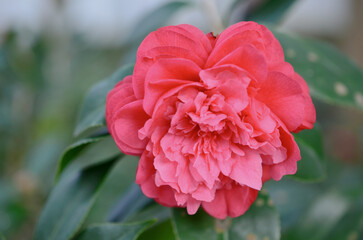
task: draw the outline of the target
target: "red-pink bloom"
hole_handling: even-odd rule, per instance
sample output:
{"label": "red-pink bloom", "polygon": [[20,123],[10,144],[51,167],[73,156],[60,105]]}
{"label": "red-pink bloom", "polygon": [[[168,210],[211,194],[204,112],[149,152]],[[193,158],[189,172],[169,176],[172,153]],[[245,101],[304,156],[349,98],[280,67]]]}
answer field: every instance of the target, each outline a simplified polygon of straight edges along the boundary
{"label": "red-pink bloom", "polygon": [[146,196],[153,198],[162,205],[173,207],[177,206],[186,207],[189,214],[194,214],[201,205],[207,213],[217,218],[236,217],[241,215],[248,209],[255,199],[264,182],[270,179],[280,180],[285,174],[295,174],[300,154],[299,149],[290,132],[297,132],[303,129],[312,128],[315,121],[315,110],[310,97],[307,84],[284,59],[283,49],[277,40],[267,28],[254,22],[240,22],[228,28],[218,36],[206,35],[198,29],[190,25],[181,25],[164,27],[148,35],[139,47],[133,75],[125,78],[107,95],[106,116],[108,128],[119,148],[126,154],[141,156],[137,172],[136,181]]}

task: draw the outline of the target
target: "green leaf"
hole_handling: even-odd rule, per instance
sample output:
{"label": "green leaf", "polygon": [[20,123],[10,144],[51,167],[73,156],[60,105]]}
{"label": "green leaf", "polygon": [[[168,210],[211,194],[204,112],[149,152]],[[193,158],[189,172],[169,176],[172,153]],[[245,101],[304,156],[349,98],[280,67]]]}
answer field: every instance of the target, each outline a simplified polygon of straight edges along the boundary
{"label": "green leaf", "polygon": [[97,194],[104,180],[119,157],[117,156],[101,163],[89,166],[80,171],[72,172],[72,174],[64,175],[52,191],[40,216],[35,232],[34,240],[66,240],[70,239],[75,235],[82,224],[95,200]]}
{"label": "green leaf", "polygon": [[296,174],[292,176],[293,178],[306,181],[314,181],[323,180],[326,176],[326,163],[323,150],[323,143],[321,131],[319,125],[315,124],[314,128],[310,130],[304,130],[299,133],[294,135],[295,139],[299,146],[302,159],[298,161],[297,168],[298,169]]}
{"label": "green leaf", "polygon": [[340,105],[353,107],[363,110],[363,72],[357,65],[333,47],[325,43],[316,40],[308,39],[304,39],[294,35],[275,31],[274,33],[280,42],[284,50],[287,62],[291,63],[294,68],[305,80],[309,85],[311,95],[317,99],[330,103],[340,104]]}
{"label": "green leaf", "polygon": [[286,12],[296,1],[297,0],[266,0],[259,6],[255,6],[251,9],[252,10],[247,12],[246,19],[247,20],[259,22],[278,23],[283,17]]}
{"label": "green leaf", "polygon": [[86,97],[82,107],[77,125],[74,134],[77,136],[86,131],[94,128],[106,126],[105,117],[105,107],[106,97],[109,91],[120,81],[126,76],[132,74],[133,70],[133,65],[128,65],[121,68],[110,77],[98,83],[91,88]]}
{"label": "green leaf", "polygon": [[117,224],[109,223],[97,225],[89,227],[82,232],[75,240],[91,240],[89,239],[96,240],[136,240],[139,235],[146,229],[152,225],[156,220],[148,220],[143,222],[131,223],[127,223]]}
{"label": "green leaf", "polygon": [[91,137],[79,140],[66,148],[58,162],[55,179],[56,181],[60,178],[59,177],[63,171],[76,157],[80,155],[80,153],[90,145],[99,141],[105,138],[107,136],[101,136],[99,137]]}
{"label": "green leaf", "polygon": [[283,237],[283,239],[290,240],[320,240],[325,238],[334,228],[339,220],[346,212],[349,207],[350,202],[347,198],[340,194],[336,192],[328,192],[318,197],[294,227],[290,228],[288,232]]}
{"label": "green leaf", "polygon": [[262,190],[255,202],[245,214],[237,218],[228,218],[224,220],[215,219],[207,214],[203,211],[199,210],[195,215],[191,216],[186,213],[185,209],[178,209],[176,208],[172,210],[172,218],[174,230],[177,239],[182,240],[197,240],[202,239],[215,240],[224,239],[222,240],[247,239],[266,239],[275,240],[280,239],[280,225],[278,213],[273,205],[272,201]]}

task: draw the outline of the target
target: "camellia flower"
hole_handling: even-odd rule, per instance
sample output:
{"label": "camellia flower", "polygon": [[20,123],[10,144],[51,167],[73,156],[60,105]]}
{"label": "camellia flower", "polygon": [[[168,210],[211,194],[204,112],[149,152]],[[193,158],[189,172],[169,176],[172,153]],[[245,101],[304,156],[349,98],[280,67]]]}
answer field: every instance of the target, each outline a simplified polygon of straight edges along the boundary
{"label": "camellia flower", "polygon": [[186,207],[189,214],[194,214],[200,206],[208,213],[214,217],[222,219],[228,216],[235,217],[242,215],[254,201],[264,182],[270,179],[279,180],[285,175],[296,173],[297,163],[301,158],[299,149],[291,133],[312,128],[315,121],[315,109],[310,98],[307,84],[284,59],[283,49],[277,40],[267,28],[254,22],[241,22],[229,27],[216,37],[211,34],[206,35],[194,26],[189,25],[167,26],[149,34],[139,46],[133,75],[125,77],[107,96],[106,109],[106,117],[108,128],[118,147],[126,154],[141,156],[137,171],[136,180],[145,195],[156,200],[160,204],[171,207]]}

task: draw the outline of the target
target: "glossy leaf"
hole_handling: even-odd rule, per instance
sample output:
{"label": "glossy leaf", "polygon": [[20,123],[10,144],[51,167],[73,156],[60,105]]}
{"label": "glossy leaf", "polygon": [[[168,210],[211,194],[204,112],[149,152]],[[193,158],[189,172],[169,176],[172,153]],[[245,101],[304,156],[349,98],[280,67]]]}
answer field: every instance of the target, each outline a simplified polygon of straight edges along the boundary
{"label": "glossy leaf", "polygon": [[115,157],[111,159],[98,164],[92,165],[82,170],[63,175],[63,176],[58,183],[53,189],[41,214],[36,228],[34,240],[66,240],[70,239],[75,235],[82,224],[90,209],[93,204],[99,189],[114,164],[119,157]]}
{"label": "glossy leaf", "polygon": [[74,134],[77,136],[86,131],[87,130],[99,127],[102,127],[106,125],[105,120],[105,104],[107,93],[120,81],[126,76],[132,74],[133,70],[133,65],[128,65],[121,68],[110,77],[98,83],[91,88],[86,97],[82,107],[77,125]]}
{"label": "glossy leaf", "polygon": [[[266,0],[255,4],[258,6],[253,6],[251,10],[247,12],[246,20],[261,22],[276,23],[280,21],[283,17],[286,12],[296,1],[297,0]],[[254,1],[251,3],[256,2],[258,1]]]}
{"label": "glossy leaf", "polygon": [[296,174],[291,177],[301,180],[308,181],[316,181],[324,179],[326,175],[326,163],[323,150],[322,136],[321,131],[319,125],[315,124],[315,127],[311,130],[304,130],[299,133],[294,135],[295,139],[299,146],[300,151],[302,159],[298,162],[298,168]]}
{"label": "glossy leaf", "polygon": [[215,219],[204,212],[205,211],[199,210],[196,214],[191,216],[186,213],[185,209],[172,209],[172,218],[174,231],[178,240],[197,240],[202,239],[215,240],[224,239],[222,240],[245,239],[266,239],[275,240],[280,239],[280,225],[278,213],[273,205],[272,200],[262,190],[255,202],[245,214],[237,218],[228,218],[224,220]]}
{"label": "glossy leaf", "polygon": [[89,227],[82,232],[75,240],[91,240],[89,239],[96,240],[136,240],[139,235],[146,229],[152,225],[156,220],[148,220],[143,222],[131,223],[127,223],[117,224],[107,223],[93,226]]}
{"label": "glossy leaf", "polygon": [[91,137],[83,139],[81,139],[72,144],[66,148],[58,162],[57,170],[56,171],[56,176],[55,178],[57,181],[62,172],[75,158],[81,154],[83,150],[93,143],[95,143],[105,138],[107,136],[101,136],[99,137]]}
{"label": "glossy leaf", "polygon": [[363,72],[357,65],[333,47],[326,43],[310,39],[304,39],[294,35],[280,32],[273,32],[281,44],[284,50],[287,61],[292,64],[294,68],[305,80],[309,85],[311,95],[317,99],[330,103],[341,104],[341,105],[354,107],[363,110]]}

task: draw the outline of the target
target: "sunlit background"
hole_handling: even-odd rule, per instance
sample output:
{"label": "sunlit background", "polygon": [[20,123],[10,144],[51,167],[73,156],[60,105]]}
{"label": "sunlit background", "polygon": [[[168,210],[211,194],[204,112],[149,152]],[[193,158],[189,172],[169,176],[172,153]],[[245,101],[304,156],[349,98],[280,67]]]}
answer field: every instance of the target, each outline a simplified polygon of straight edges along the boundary
{"label": "sunlit background", "polygon": [[[57,161],[65,146],[72,142],[73,131],[77,118],[77,113],[87,90],[96,82],[110,75],[122,64],[134,62],[137,46],[148,33],[160,26],[183,23],[193,24],[205,32],[216,31],[214,12],[208,6],[208,0],[183,1],[153,0],[21,0],[0,0],[0,230],[10,239],[30,239],[40,210],[52,185]],[[363,67],[363,0],[299,0],[287,13],[280,25],[283,29],[303,35],[322,39],[331,43],[352,58],[359,66]],[[361,171],[363,151],[363,114],[354,109],[335,108],[319,102],[315,102],[318,109],[318,119],[324,132],[325,144],[333,174],[336,169],[342,162],[345,170],[343,178],[357,176],[349,181],[357,181],[360,188],[363,172]],[[225,27],[243,18],[245,5],[250,1],[224,0],[216,0],[220,21]],[[174,6],[166,11],[162,6],[173,1]],[[287,201],[282,193],[277,200]]]}

